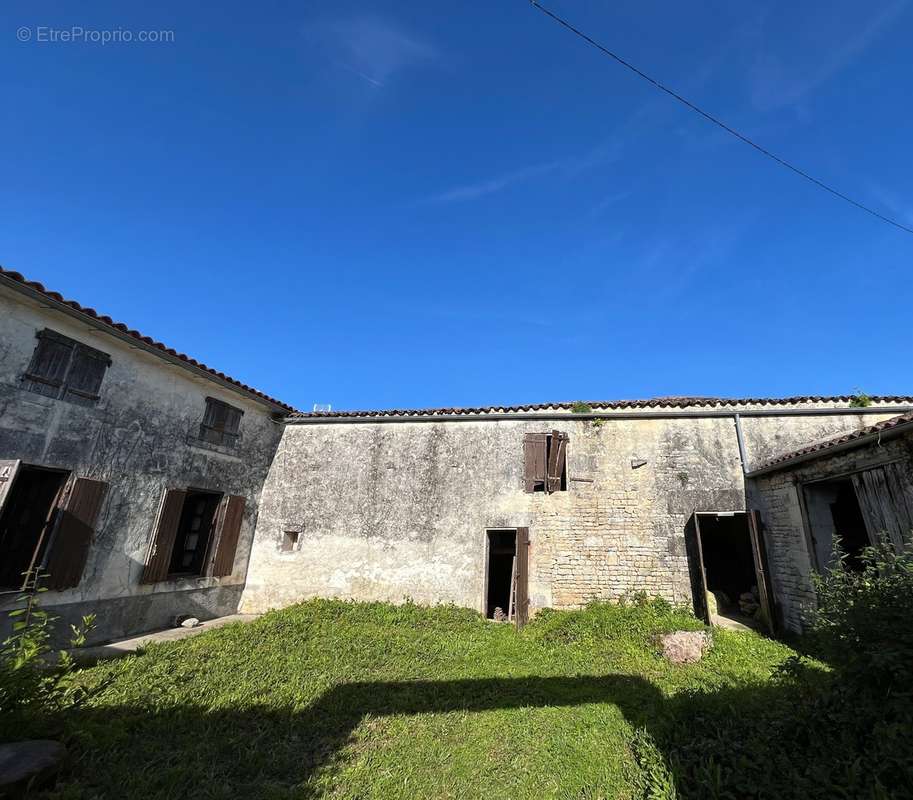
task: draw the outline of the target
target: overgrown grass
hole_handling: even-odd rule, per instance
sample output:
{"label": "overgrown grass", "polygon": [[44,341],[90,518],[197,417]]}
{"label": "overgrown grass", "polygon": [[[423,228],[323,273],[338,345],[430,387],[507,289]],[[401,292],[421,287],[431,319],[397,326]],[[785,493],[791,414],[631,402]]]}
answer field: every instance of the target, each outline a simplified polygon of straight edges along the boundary
{"label": "overgrown grass", "polygon": [[659,743],[679,700],[695,693],[768,692],[771,671],[794,651],[754,634],[714,630],[714,647],[698,665],[672,666],[659,656],[653,637],[662,632],[703,627],[692,616],[661,601],[642,601],[628,606],[597,604],[578,612],[545,612],[519,634],[511,627],[486,621],[473,612],[451,607],[426,608],[316,600],[267,615],[252,624],[229,626],[177,643],[152,646],[144,653],[84,670],[81,677],[98,692],[85,705],[2,732],[7,739],[33,735],[63,737],[75,757],[65,780],[43,797],[70,798],[400,798],[631,798],[657,796],[663,781],[672,784]]}

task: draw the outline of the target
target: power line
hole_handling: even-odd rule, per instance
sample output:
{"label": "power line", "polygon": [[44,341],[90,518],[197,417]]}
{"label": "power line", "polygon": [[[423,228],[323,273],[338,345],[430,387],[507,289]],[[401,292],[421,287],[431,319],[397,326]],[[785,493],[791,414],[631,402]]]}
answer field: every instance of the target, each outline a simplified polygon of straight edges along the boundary
{"label": "power line", "polygon": [[913,229],[853,199],[778,156],[728,125],[652,77],[601,44],[563,18],[534,0],[530,0],[532,6],[595,48],[655,87],[730,134],[772,160],[822,189],[863,211],[905,232],[913,234]]}

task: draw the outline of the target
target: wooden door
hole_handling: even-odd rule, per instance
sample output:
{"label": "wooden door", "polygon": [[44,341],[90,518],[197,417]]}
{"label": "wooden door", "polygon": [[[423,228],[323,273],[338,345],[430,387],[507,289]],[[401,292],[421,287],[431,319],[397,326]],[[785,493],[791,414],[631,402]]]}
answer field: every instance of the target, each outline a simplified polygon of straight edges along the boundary
{"label": "wooden door", "polygon": [[529,580],[529,528],[517,528],[516,535],[516,580],[515,593],[516,599],[515,616],[517,628],[523,627],[528,622],[529,606],[528,584]]}

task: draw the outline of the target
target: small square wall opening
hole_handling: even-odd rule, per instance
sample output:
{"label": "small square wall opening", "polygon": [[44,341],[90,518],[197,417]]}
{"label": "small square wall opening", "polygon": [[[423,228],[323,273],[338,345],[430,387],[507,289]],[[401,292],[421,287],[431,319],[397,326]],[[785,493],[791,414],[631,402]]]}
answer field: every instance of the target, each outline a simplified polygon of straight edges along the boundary
{"label": "small square wall opening", "polygon": [[291,552],[298,549],[299,532],[295,531],[286,531],[283,535],[281,550],[283,552]]}

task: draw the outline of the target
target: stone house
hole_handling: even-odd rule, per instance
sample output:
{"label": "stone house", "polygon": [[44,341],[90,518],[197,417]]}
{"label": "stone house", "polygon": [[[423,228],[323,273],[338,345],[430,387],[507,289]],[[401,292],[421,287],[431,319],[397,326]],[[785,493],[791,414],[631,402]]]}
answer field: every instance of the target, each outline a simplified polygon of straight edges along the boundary
{"label": "stone house", "polygon": [[208,618],[235,613],[243,588],[261,488],[283,430],[276,419],[292,409],[96,312],[9,271],[0,271],[0,620],[14,603],[24,570],[41,564],[50,575],[42,603],[66,622],[76,622],[84,613],[97,613],[99,639],[166,626],[175,613]]}
{"label": "stone house", "polygon": [[50,575],[45,604],[69,622],[92,610],[98,614],[98,640],[166,626],[174,615],[189,614],[205,619],[240,611],[259,612],[314,596],[456,604],[522,621],[541,607],[568,608],[643,592],[690,604],[708,618],[731,611],[719,605],[728,597],[737,614],[741,595],[754,597],[763,617],[798,630],[811,561],[809,541],[774,488],[768,465],[781,454],[831,436],[856,436],[913,408],[913,397],[876,397],[868,408],[851,407],[850,397],[802,397],[781,399],[657,398],[651,400],[406,411],[302,413],[14,273],[0,270],[0,610],[11,607],[22,570],[39,565]]}

